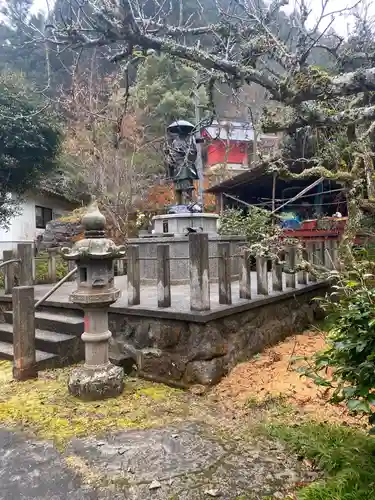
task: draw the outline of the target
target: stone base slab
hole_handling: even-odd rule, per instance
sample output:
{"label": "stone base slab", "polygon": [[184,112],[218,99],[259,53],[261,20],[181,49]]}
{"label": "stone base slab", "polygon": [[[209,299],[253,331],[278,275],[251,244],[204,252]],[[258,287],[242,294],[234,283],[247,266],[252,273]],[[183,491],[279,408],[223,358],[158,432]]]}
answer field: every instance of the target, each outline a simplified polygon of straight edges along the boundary
{"label": "stone base slab", "polygon": [[89,369],[85,367],[76,368],[72,372],[69,378],[68,387],[70,394],[84,400],[91,401],[104,399],[117,396],[121,394],[124,388],[124,373],[122,368],[109,363],[106,368],[95,370]]}

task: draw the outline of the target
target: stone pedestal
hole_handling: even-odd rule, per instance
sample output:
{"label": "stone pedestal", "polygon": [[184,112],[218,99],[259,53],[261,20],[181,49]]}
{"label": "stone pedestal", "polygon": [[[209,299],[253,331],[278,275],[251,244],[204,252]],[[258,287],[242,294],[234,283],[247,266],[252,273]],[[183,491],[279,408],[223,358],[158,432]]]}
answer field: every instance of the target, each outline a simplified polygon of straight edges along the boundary
{"label": "stone pedestal", "polygon": [[74,369],[69,378],[68,385],[69,392],[74,396],[76,396],[81,399],[90,401],[95,400],[99,400],[111,397],[115,397],[122,393],[124,386],[124,374],[122,368],[108,363],[106,366],[94,368],[85,367]]}
{"label": "stone pedestal", "polygon": [[238,279],[239,269],[239,257],[240,249],[245,243],[245,238],[241,236],[218,236],[217,231],[219,215],[210,213],[193,213],[188,212],[174,214],[160,215],[153,217],[153,234],[140,235],[139,238],[132,238],[127,241],[131,245],[137,245],[139,249],[139,260],[141,284],[148,285],[155,284],[158,277],[157,260],[157,244],[167,244],[169,248],[170,270],[170,285],[188,284],[190,281],[188,228],[208,234],[209,248],[209,278],[211,282],[218,282],[218,243],[225,242],[229,243],[231,261],[231,280]]}
{"label": "stone pedestal", "polygon": [[188,228],[192,228],[202,232],[214,235],[217,235],[217,227],[219,216],[215,214],[207,213],[188,213],[160,215],[153,217],[152,221],[153,223],[154,235],[167,234],[178,236],[184,236],[188,233]]}

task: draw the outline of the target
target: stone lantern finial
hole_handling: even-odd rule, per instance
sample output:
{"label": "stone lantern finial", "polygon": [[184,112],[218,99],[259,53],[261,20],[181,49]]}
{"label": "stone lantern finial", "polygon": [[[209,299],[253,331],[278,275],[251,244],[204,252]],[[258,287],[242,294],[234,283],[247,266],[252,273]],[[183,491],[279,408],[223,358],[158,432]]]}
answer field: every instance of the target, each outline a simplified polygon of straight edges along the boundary
{"label": "stone lantern finial", "polygon": [[100,211],[96,199],[89,206],[87,211],[81,220],[83,226],[85,231],[85,237],[89,238],[98,237],[104,237],[106,223],[106,219],[104,215]]}

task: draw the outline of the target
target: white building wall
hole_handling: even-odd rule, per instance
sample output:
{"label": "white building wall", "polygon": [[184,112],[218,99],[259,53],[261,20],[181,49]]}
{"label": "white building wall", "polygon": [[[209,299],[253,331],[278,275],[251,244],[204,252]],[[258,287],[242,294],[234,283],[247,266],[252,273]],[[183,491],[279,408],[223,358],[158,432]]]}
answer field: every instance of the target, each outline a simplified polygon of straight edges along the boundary
{"label": "white building wall", "polygon": [[11,222],[8,231],[0,227],[0,250],[1,258],[3,250],[16,249],[17,243],[26,242],[34,243],[38,235],[43,233],[44,229],[36,228],[36,213],[35,206],[40,206],[52,209],[54,218],[61,216],[65,213],[70,211],[74,208],[72,204],[54,197],[42,194],[29,194],[24,200],[20,208],[21,214],[13,218]]}

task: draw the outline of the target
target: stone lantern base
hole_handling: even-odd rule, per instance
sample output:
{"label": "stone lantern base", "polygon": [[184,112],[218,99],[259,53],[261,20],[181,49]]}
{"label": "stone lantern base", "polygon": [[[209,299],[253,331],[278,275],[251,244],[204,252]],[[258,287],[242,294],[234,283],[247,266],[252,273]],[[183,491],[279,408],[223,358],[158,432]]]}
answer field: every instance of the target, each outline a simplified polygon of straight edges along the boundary
{"label": "stone lantern base", "polygon": [[100,400],[106,398],[115,397],[121,394],[124,388],[124,373],[122,368],[109,363],[107,366],[100,369],[92,369],[84,367],[76,368],[70,375],[68,383],[68,388],[71,395],[80,397],[82,399],[87,401]]}

